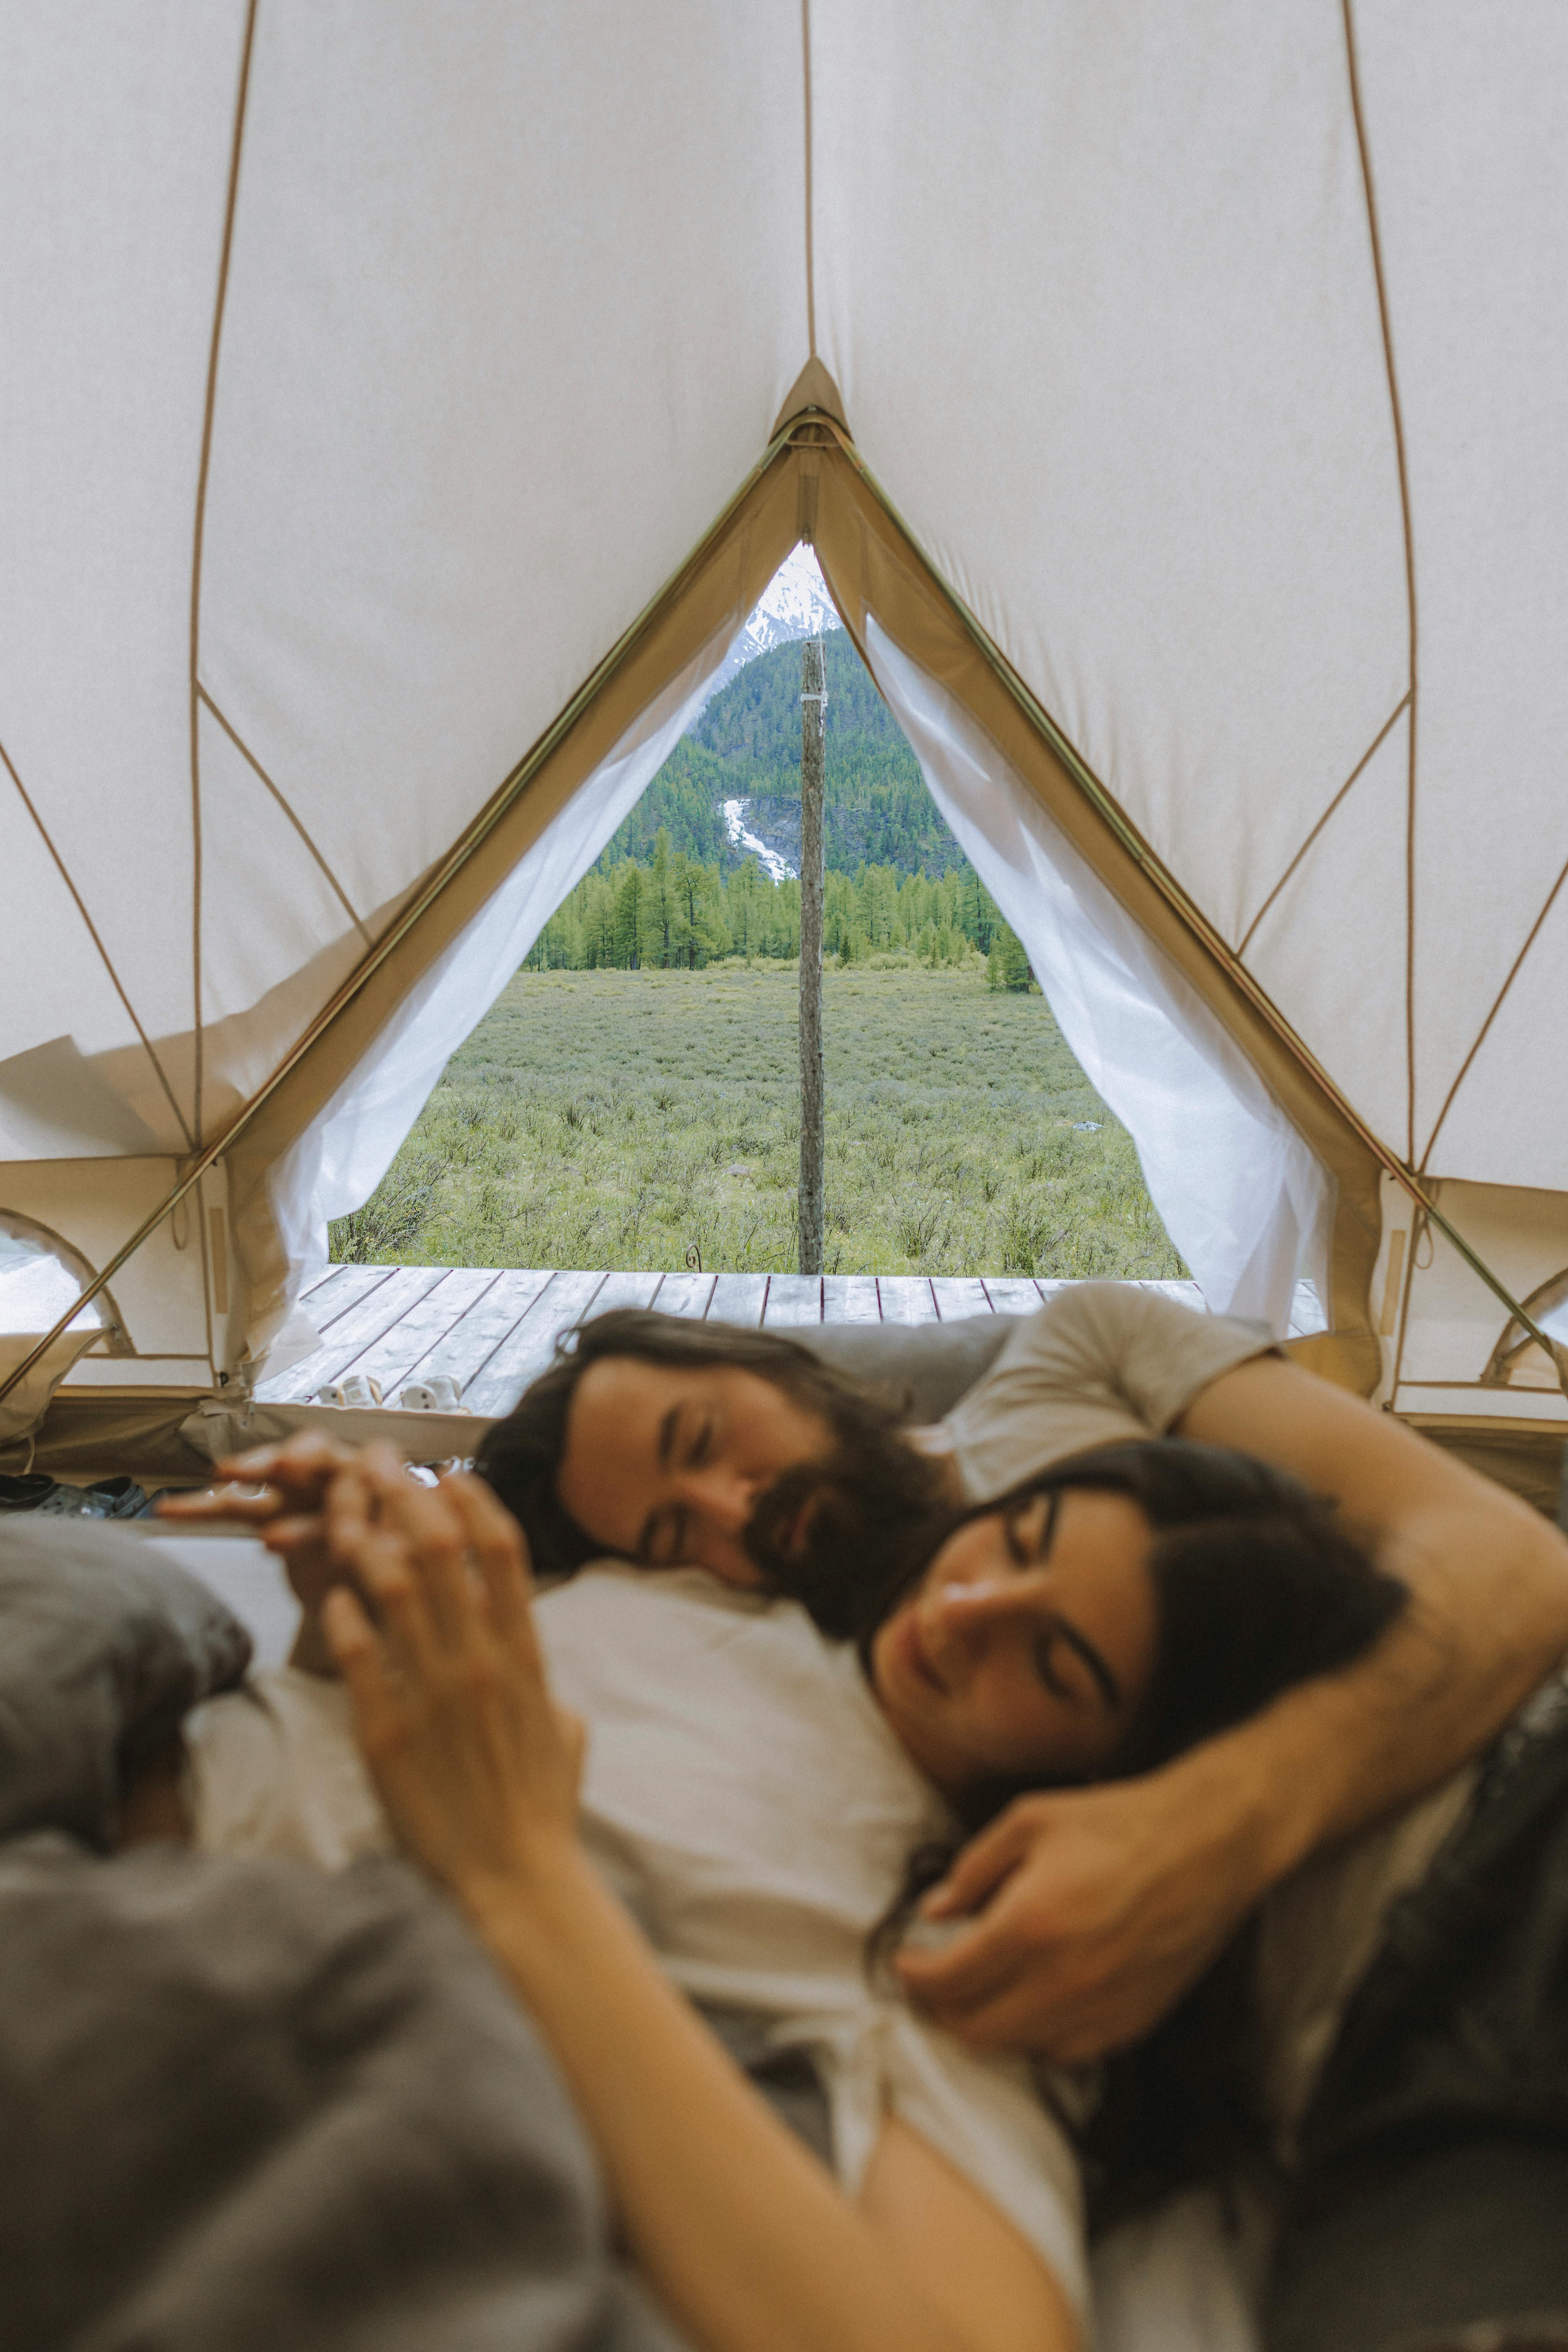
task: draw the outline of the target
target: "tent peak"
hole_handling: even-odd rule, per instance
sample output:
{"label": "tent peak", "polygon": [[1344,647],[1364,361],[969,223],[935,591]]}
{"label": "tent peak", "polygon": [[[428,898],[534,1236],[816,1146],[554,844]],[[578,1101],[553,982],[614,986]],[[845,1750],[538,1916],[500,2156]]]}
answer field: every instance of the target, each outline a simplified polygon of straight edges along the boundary
{"label": "tent peak", "polygon": [[843,399],[836,382],[820,359],[815,353],[810,356],[783,403],[769,439],[776,438],[786,425],[811,409],[824,413],[848,433],[849,429]]}

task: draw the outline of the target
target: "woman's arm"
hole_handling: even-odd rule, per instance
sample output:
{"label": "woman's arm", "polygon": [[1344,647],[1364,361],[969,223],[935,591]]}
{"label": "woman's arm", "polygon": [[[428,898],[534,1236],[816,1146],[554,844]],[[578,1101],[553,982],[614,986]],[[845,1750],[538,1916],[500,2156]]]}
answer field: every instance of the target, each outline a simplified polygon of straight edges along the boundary
{"label": "woman's arm", "polygon": [[372,1455],[334,1486],[330,1509],[334,1551],[374,1609],[377,1629],[346,1589],[328,1599],[327,1635],[349,1686],[364,1757],[405,1847],[450,1888],[551,2043],[599,2150],[643,2271],[685,2330],[719,2352],[1071,2352],[1078,2336],[1070,2310],[1049,2271],[1006,2221],[911,2131],[889,2125],[879,2145],[858,2207],[776,2119],[660,1972],[635,1927],[592,1872],[574,1834],[576,1770],[570,1726],[552,1705],[532,1627],[520,1530],[480,1484],[454,1478],[436,1491],[413,1487],[391,1458]]}
{"label": "woman's arm", "polygon": [[1350,1520],[1372,1538],[1379,1563],[1406,1581],[1413,1602],[1368,1655],[1343,1672],[1296,1687],[1258,1716],[1140,1782],[1021,1799],[965,1851],[932,1906],[937,1916],[983,1911],[976,1927],[939,1958],[909,1953],[898,1965],[911,1992],[938,2021],[976,2045],[1029,2047],[1067,2062],[1096,2056],[1146,2032],[1195,1979],[1247,1911],[1309,1853],[1430,1788],[1485,1745],[1568,1647],[1568,1544],[1529,1507],[1358,1400],[1289,1363],[1264,1357],[1226,1370],[1203,1390],[1176,1423],[1175,1434],[1255,1454],[1339,1500]]}

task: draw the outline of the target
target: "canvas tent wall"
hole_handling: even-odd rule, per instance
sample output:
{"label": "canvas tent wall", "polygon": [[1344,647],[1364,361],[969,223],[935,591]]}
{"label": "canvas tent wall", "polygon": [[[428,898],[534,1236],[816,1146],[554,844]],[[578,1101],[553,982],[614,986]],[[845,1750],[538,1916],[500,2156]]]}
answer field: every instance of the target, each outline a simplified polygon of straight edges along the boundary
{"label": "canvas tent wall", "polygon": [[[903,0],[718,6],[189,0],[117,13],[5,5],[0,30],[0,688],[9,883],[0,1011],[0,1208],[100,1269],[216,1146],[212,1165],[112,1280],[113,1331],[72,1368],[72,1390],[171,1401],[240,1379],[282,1340],[308,1238],[412,1118],[461,996],[470,1018],[655,766],[772,570],[802,532],[954,817],[1126,1099],[1145,1160],[1213,1172],[1212,1261],[1276,1289],[1290,1253],[1329,1294],[1324,1366],[1417,1413],[1545,1429],[1566,1412],[1548,1360],[1387,1171],[1404,1169],[1527,1309],[1568,1265],[1568,1094],[1552,1078],[1565,950],[1568,291],[1554,250],[1568,165],[1556,132],[1568,25],[1552,5],[1369,5],[964,7]],[[1121,994],[1152,1001],[1232,1126],[1192,1135]]]}

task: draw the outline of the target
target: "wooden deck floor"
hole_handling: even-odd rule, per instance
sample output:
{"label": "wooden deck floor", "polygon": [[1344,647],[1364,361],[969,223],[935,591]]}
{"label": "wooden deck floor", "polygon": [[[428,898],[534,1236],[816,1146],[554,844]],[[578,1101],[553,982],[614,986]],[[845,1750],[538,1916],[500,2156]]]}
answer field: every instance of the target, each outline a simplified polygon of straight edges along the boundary
{"label": "wooden deck floor", "polygon": [[[486,1417],[505,1412],[550,1361],[557,1332],[590,1314],[618,1307],[653,1307],[674,1315],[771,1328],[879,1320],[917,1325],[989,1313],[1028,1314],[1066,1284],[1021,1278],[640,1273],[354,1265],[333,1266],[305,1296],[302,1304],[322,1339],[316,1352],[256,1391],[259,1402],[304,1403],[329,1384],[358,1373],[376,1380],[389,1406],[406,1384],[446,1373],[457,1385],[465,1409]],[[1138,1286],[1163,1292],[1202,1311],[1202,1297],[1193,1282],[1166,1281]],[[1314,1297],[1303,1285],[1292,1330],[1321,1328]]]}

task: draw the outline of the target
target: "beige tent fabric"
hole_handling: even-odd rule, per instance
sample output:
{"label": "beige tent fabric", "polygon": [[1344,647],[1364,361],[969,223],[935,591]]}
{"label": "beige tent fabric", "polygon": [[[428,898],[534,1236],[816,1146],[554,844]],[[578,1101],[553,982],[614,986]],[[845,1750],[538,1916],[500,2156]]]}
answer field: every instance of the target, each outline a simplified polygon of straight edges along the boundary
{"label": "beige tent fabric", "polygon": [[258,1357],[289,1309],[290,1265],[280,1244],[268,1181],[270,1171],[355,1065],[410,988],[453,940],[558,813],[679,671],[706,646],[713,666],[799,534],[798,491],[793,460],[787,454],[763,473],[749,498],[689,567],[576,721],[514,796],[505,788],[506,810],[485,841],[365,988],[280,1088],[227,1159],[235,1240],[247,1287],[248,1349]]}
{"label": "beige tent fabric", "polygon": [[1371,1390],[1379,1362],[1366,1323],[1367,1287],[1379,1235],[1376,1164],[1338,1108],[1280,1045],[1225,971],[1193,937],[1032,725],[1001,674],[959,623],[953,606],[841,449],[821,454],[816,542],[825,572],[849,628],[861,638],[869,610],[921,668],[938,679],[973,714],[1086,859],[1218,1015],[1295,1126],[1336,1180],[1329,1334],[1301,1345],[1310,1360],[1352,1385]]}
{"label": "beige tent fabric", "polygon": [[[0,948],[0,1207],[45,1217],[99,1266],[307,1039],[315,1039],[198,1200],[115,1284],[138,1363],[196,1388],[255,1358],[279,1324],[293,1279],[268,1179],[524,848],[756,590],[804,527],[858,627],[866,610],[955,695],[1221,1020],[1338,1185],[1331,1358],[1404,1406],[1512,1413],[1524,1391],[1484,1381],[1507,1314],[1378,1184],[1361,1125],[1468,1216],[1521,1297],[1568,1265],[1557,1209],[1568,1180],[1568,1094],[1551,1081],[1567,975],[1568,291],[1556,226],[1568,209],[1568,14],[1522,0],[1502,30],[1483,0],[1358,0],[1280,11],[1237,0],[952,8],[940,0],[806,0],[801,11],[684,0],[647,12],[593,0],[431,10],[416,0],[171,0],[154,15],[11,0],[0,25],[0,787],[8,895]],[[759,466],[779,412],[811,397],[852,435],[876,490],[833,447]],[[324,1034],[322,1018],[468,838],[485,840]]]}

